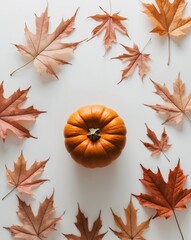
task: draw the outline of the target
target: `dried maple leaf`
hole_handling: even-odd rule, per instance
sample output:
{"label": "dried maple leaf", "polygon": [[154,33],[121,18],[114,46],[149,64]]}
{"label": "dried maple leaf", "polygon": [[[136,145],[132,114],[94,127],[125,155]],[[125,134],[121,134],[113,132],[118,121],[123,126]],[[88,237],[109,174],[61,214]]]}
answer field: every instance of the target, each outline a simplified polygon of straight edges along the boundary
{"label": "dried maple leaf", "polygon": [[166,134],[165,127],[161,135],[161,139],[159,140],[156,135],[154,131],[152,131],[146,124],[147,131],[147,135],[151,140],[153,143],[153,144],[146,142],[141,141],[148,150],[152,152],[151,156],[155,156],[161,153],[163,154],[168,161],[170,161],[164,152],[168,150],[171,145],[169,144],[168,143],[168,135]]}
{"label": "dried maple leaf", "polygon": [[133,48],[121,44],[125,49],[128,53],[124,53],[124,54],[117,57],[111,58],[114,59],[118,59],[122,61],[123,62],[129,62],[129,64],[123,69],[122,73],[122,77],[119,83],[133,74],[137,66],[139,69],[139,75],[140,75],[142,80],[149,70],[148,62],[150,59],[150,54],[144,54],[143,52],[146,46],[144,48],[141,52],[136,44],[134,44]]}
{"label": "dried maple leaf", "polygon": [[61,219],[62,215],[59,217],[53,217],[53,215],[55,211],[54,204],[53,195],[49,198],[47,198],[41,203],[40,204],[37,215],[35,216],[32,209],[30,205],[28,205],[18,197],[19,205],[18,216],[23,224],[22,226],[17,225],[13,225],[10,227],[6,227],[4,228],[10,231],[12,236],[17,239],[30,240],[40,239],[41,240],[47,237],[47,235],[51,232],[55,230],[56,225]]}
{"label": "dried maple leaf", "polygon": [[191,28],[191,17],[188,17],[183,19],[182,16],[185,6],[186,8],[186,4],[185,0],[173,0],[175,1],[171,2],[168,0],[155,0],[157,5],[157,7],[153,4],[149,4],[143,3],[143,5],[145,9],[143,12],[148,16],[150,20],[154,23],[155,27],[151,32],[156,33],[157,33],[161,36],[167,35],[168,37],[169,53],[168,66],[170,63],[170,40],[172,36],[174,37],[178,37],[186,34],[186,30]]}
{"label": "dried maple leaf", "polygon": [[137,225],[137,211],[134,207],[133,203],[131,198],[128,207],[125,209],[124,209],[127,223],[125,224],[119,216],[118,216],[112,211],[114,219],[116,225],[121,231],[119,232],[114,230],[110,228],[117,237],[122,240],[145,240],[145,239],[142,235],[145,230],[149,227],[149,223],[151,219],[150,217],[147,221],[142,222],[141,224]]}
{"label": "dried maple leaf", "polygon": [[23,155],[23,153],[22,152],[18,159],[18,161],[14,163],[14,170],[12,171],[6,167],[6,171],[9,181],[9,183],[13,188],[3,199],[14,190],[16,189],[21,193],[31,194],[33,193],[32,188],[37,187],[44,183],[48,179],[36,179],[44,170],[46,164],[48,160],[43,161],[39,162],[35,161],[27,171],[26,166],[26,161]]}
{"label": "dried maple leaf", "polygon": [[100,9],[105,13],[103,14],[97,14],[93,16],[91,16],[89,17],[97,21],[98,21],[102,23],[92,30],[92,36],[88,41],[99,35],[102,31],[106,30],[105,32],[104,39],[104,43],[106,51],[107,51],[113,46],[111,45],[117,41],[116,37],[116,33],[115,31],[117,30],[128,37],[129,37],[128,34],[127,30],[123,24],[120,22],[128,19],[127,18],[120,16],[119,13],[115,13],[112,15],[111,15],[104,10],[100,7]]}
{"label": "dried maple leaf", "polygon": [[52,75],[58,79],[55,71],[59,65],[68,64],[67,59],[70,58],[73,52],[76,48],[79,42],[69,43],[62,43],[61,40],[66,37],[73,32],[74,28],[74,23],[77,11],[75,13],[71,18],[66,21],[62,20],[54,32],[50,34],[48,33],[49,27],[48,6],[45,11],[39,17],[35,15],[36,19],[36,32],[35,34],[29,31],[27,25],[25,25],[25,35],[27,44],[26,46],[14,44],[20,53],[30,59],[28,63],[21,67],[11,73],[11,75],[18,70],[30,63],[33,62],[35,67],[40,74],[48,73],[48,74]]}
{"label": "dried maple leaf", "polygon": [[94,222],[91,230],[89,230],[88,223],[88,219],[81,211],[79,205],[78,207],[78,213],[76,217],[77,217],[77,221],[75,224],[77,228],[81,234],[81,236],[80,237],[72,234],[62,234],[69,240],[101,240],[104,236],[107,233],[99,234],[99,232],[102,226],[101,215],[101,211],[98,217]]}
{"label": "dried maple leaf", "polygon": [[26,128],[21,125],[19,121],[34,121],[38,116],[40,113],[44,113],[43,111],[39,111],[35,109],[31,106],[27,108],[19,108],[19,105],[26,101],[28,92],[30,88],[29,88],[25,90],[21,90],[19,89],[10,96],[7,98],[3,97],[4,93],[3,83],[1,83],[0,86],[0,136],[4,141],[7,137],[9,131],[13,132],[17,137],[22,138],[26,138],[33,137]]}
{"label": "dried maple leaf", "polygon": [[140,180],[149,191],[152,194],[146,194],[134,195],[139,201],[141,205],[157,210],[155,217],[161,216],[159,217],[169,218],[173,214],[174,214],[179,230],[182,235],[182,233],[175,214],[175,210],[182,210],[186,208],[186,203],[191,200],[191,189],[183,189],[187,176],[183,174],[183,170],[180,167],[180,160],[177,165],[173,170],[170,170],[168,177],[168,182],[165,182],[159,168],[157,173],[153,173],[150,169],[147,169],[142,166],[143,174],[143,179]]}
{"label": "dried maple leaf", "polygon": [[146,104],[144,105],[150,107],[153,109],[158,113],[159,113],[167,115],[167,117],[164,123],[163,124],[167,123],[178,124],[182,121],[184,116],[185,116],[191,121],[188,115],[189,114],[191,113],[191,93],[187,96],[185,96],[185,85],[181,80],[179,75],[177,80],[174,82],[173,87],[173,94],[170,93],[165,84],[163,86],[160,84],[153,81],[152,81],[156,90],[156,94],[160,96],[165,102],[165,104],[161,105],[162,104],[150,105]]}

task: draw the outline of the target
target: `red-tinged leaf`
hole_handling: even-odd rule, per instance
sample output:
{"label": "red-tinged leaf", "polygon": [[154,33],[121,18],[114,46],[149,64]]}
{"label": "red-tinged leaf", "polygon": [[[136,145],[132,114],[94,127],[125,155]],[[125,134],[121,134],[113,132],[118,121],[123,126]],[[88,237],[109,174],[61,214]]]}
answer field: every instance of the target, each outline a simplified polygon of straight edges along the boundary
{"label": "red-tinged leaf", "polygon": [[105,29],[104,42],[104,43],[106,51],[107,51],[111,48],[113,43],[116,43],[117,40],[116,35],[116,30],[117,30],[128,37],[128,33],[126,28],[121,22],[125,20],[127,20],[127,18],[120,16],[119,13],[115,13],[111,15],[104,10],[100,7],[100,9],[105,13],[103,14],[97,14],[93,16],[89,16],[96,21],[101,22],[102,23],[92,30],[92,36],[88,41],[102,33]]}
{"label": "red-tinged leaf", "polygon": [[88,219],[81,211],[79,206],[78,208],[77,221],[75,224],[81,235],[82,236],[77,236],[73,234],[62,234],[69,240],[102,240],[106,233],[102,233],[102,234],[99,233],[102,226],[101,215],[101,211],[98,217],[94,222],[92,227],[90,231],[88,225]]}
{"label": "red-tinged leaf", "polygon": [[164,152],[168,150],[171,145],[169,144],[168,143],[168,135],[166,134],[165,127],[161,135],[161,139],[159,140],[156,135],[154,131],[152,131],[146,124],[147,131],[147,135],[153,143],[153,144],[146,142],[141,141],[148,150],[152,152],[151,155],[154,156],[159,154],[162,153],[168,161],[170,161],[167,157]]}
{"label": "red-tinged leaf", "polygon": [[9,130],[10,131],[15,134],[18,138],[25,138],[34,137],[30,134],[29,130],[22,126],[20,122],[27,121],[33,121],[37,118],[39,114],[44,113],[44,111],[40,111],[36,109],[35,109],[31,106],[27,108],[20,108],[20,105],[24,103],[26,101],[28,92],[29,92],[30,88],[29,88],[25,90],[21,90],[19,89],[10,96],[7,98],[4,97],[4,92],[3,83],[1,83],[0,86],[0,137],[4,140],[7,138],[8,134]]}
{"label": "red-tinged leaf", "polygon": [[175,210],[182,210],[186,208],[186,203],[191,200],[191,189],[183,189],[187,176],[183,174],[183,170],[180,167],[180,160],[174,170],[170,170],[168,177],[168,181],[166,183],[159,168],[157,173],[153,173],[150,169],[147,169],[142,166],[143,174],[143,179],[140,180],[148,190],[151,194],[145,194],[141,193],[140,195],[134,195],[139,201],[141,205],[157,210],[155,217],[159,217],[157,216],[168,218],[172,215]]}
{"label": "red-tinged leaf", "polygon": [[143,206],[156,210],[155,218],[159,216],[160,217],[168,218],[174,215],[182,240],[185,240],[176,215],[175,210],[184,210],[186,207],[186,203],[191,200],[191,189],[183,189],[187,176],[183,174],[183,170],[180,167],[180,160],[177,165],[172,171],[171,169],[168,176],[168,180],[166,183],[163,177],[159,168],[157,173],[153,173],[150,169],[147,169],[142,166],[143,172],[143,179],[140,180],[148,190],[151,194],[145,194],[141,193],[140,195],[134,195],[139,201]]}
{"label": "red-tinged leaf", "polygon": [[30,240],[38,239],[42,240],[46,238],[50,232],[54,231],[58,222],[59,221],[60,221],[63,214],[59,217],[54,217],[55,210],[54,205],[53,195],[49,198],[47,198],[41,203],[40,204],[37,215],[34,215],[33,211],[30,205],[28,205],[18,197],[19,203],[19,208],[18,213],[17,211],[18,216],[23,224],[22,226],[18,225],[13,225],[10,227],[5,227],[6,229],[10,231],[12,236],[17,239]]}

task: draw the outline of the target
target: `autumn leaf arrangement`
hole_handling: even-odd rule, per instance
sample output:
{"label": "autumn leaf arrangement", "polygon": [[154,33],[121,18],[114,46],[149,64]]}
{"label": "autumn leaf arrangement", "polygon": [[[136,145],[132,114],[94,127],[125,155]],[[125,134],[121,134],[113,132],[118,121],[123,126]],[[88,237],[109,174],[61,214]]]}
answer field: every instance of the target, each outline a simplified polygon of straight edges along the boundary
{"label": "autumn leaf arrangement", "polygon": [[[55,230],[57,224],[61,219],[64,213],[57,217],[54,216],[55,211],[54,202],[54,192],[49,198],[47,197],[40,205],[37,214],[35,215],[30,205],[29,205],[18,196],[17,196],[19,204],[17,214],[23,225],[13,225],[10,227],[4,227],[9,231],[10,231],[13,237],[17,239],[43,239],[47,237],[49,233]],[[35,161],[27,170],[26,164],[26,160],[22,152],[18,159],[14,164],[14,170],[12,171],[6,166],[6,171],[8,178],[9,183],[12,188],[10,192],[4,196],[3,200],[10,194],[14,191],[17,190],[19,194],[25,193],[25,194],[33,195],[33,189],[39,186],[49,180],[45,179],[39,179],[39,175],[43,173],[45,167],[49,159],[39,162]],[[112,229],[110,230],[121,239],[140,239],[144,230],[148,228],[151,218],[141,224],[137,225],[137,212],[132,203],[132,199],[131,198],[129,204],[125,211],[126,219],[127,223],[125,225],[122,220],[122,219],[115,214],[112,209],[111,209],[116,226],[120,228],[122,232],[118,232]],[[103,238],[107,232],[101,234],[100,232],[102,228],[101,211],[100,212],[98,218],[95,220],[91,229],[89,229],[88,219],[81,210],[78,204],[78,213],[76,217],[77,221],[75,224],[80,233],[80,236],[72,234],[63,234],[67,240],[84,239],[90,240],[93,239],[103,239]]]}
{"label": "autumn leaf arrangement", "polygon": [[[70,59],[73,52],[83,40],[72,43],[62,43],[62,39],[70,35],[75,30],[74,23],[78,10],[77,9],[73,16],[66,21],[62,20],[53,33],[49,33],[49,27],[48,6],[40,17],[36,16],[36,32],[35,34],[30,31],[26,24],[25,27],[26,46],[18,44],[15,44],[15,46],[21,54],[30,59],[24,65],[11,72],[11,76],[16,72],[31,63],[33,63],[37,71],[42,75],[46,73],[58,79],[57,73],[56,72],[59,65],[69,64],[68,60]],[[172,39],[180,38],[182,36],[186,35],[187,31],[191,29],[191,17],[182,18],[183,11],[186,6],[185,0],[174,0],[172,3],[168,0],[156,0],[156,6],[153,4],[142,3],[144,9],[143,11],[154,24],[155,28],[150,32],[159,34],[159,36],[163,36],[167,35],[168,43],[168,66],[170,63],[170,44]],[[103,13],[89,16],[89,18],[101,23],[92,30],[92,37],[86,40],[89,41],[98,36],[103,32],[105,32],[103,42],[105,47],[105,51],[108,52],[112,47],[114,43],[118,43],[116,33],[119,32],[130,39],[127,29],[123,23],[128,18],[121,16],[118,12],[112,13],[111,0],[109,0],[110,4],[110,14],[100,6],[100,11]],[[139,48],[135,43],[132,48],[121,43],[121,45],[127,52],[111,59],[117,59],[129,64],[122,70],[122,76],[120,82],[132,75],[138,66],[140,78],[143,79],[149,71],[149,67],[148,63],[150,59],[150,54],[143,53],[151,38],[141,52]]]}
{"label": "autumn leaf arrangement", "polygon": [[[36,32],[35,34],[30,31],[27,25],[25,25],[25,30],[26,45],[14,44],[18,51],[29,60],[23,65],[12,71],[10,75],[13,76],[18,71],[30,64],[33,63],[36,70],[42,75],[47,74],[56,78],[57,79],[59,78],[56,72],[60,65],[69,64],[69,59],[71,58],[74,51],[83,40],[72,43],[62,43],[61,40],[65,37],[69,36],[74,30],[74,22],[79,9],[77,9],[73,16],[65,22],[63,19],[53,33],[49,34],[48,29],[49,29],[48,6],[40,17],[36,16]],[[105,47],[105,51],[108,52],[112,48],[114,43],[117,44],[117,38],[116,33],[119,32],[129,38],[128,31],[123,23],[127,18],[119,15],[119,13],[113,13],[113,14],[106,12],[101,6],[100,9],[103,14],[97,14],[89,17],[89,18],[101,23],[92,30],[92,37],[86,40],[88,42],[105,31],[103,42]],[[139,69],[139,74],[142,80],[145,77],[149,70],[148,62],[150,59],[150,54],[144,54],[143,52],[150,40],[149,40],[141,52],[136,44],[132,47],[121,44],[121,46],[128,52],[116,57],[111,58],[116,59],[129,63],[122,72],[122,77],[119,83],[133,74],[137,66]],[[111,11],[111,1],[110,3],[110,13]]]}
{"label": "autumn leaf arrangement", "polygon": [[[156,215],[137,225],[137,211],[134,207],[131,196],[128,206],[123,210],[125,211],[126,223],[111,209],[111,213],[113,217],[117,230],[110,228],[110,231],[120,239],[144,239],[143,234],[148,227],[150,222],[153,218],[160,217],[168,218],[173,215],[175,219],[182,239],[184,238],[175,210],[182,210],[186,208],[186,203],[191,200],[191,190],[183,187],[187,178],[180,166],[180,159],[175,168],[169,172],[168,181],[165,181],[160,169],[155,173],[141,165],[143,173],[143,177],[140,181],[150,193],[140,194],[132,194],[139,202],[143,206],[156,210]],[[9,183],[13,188],[6,194],[3,199],[13,192],[17,190],[18,194],[18,210],[17,214],[23,225],[13,225],[5,228],[10,231],[13,237],[17,239],[45,239],[49,233],[55,230],[58,222],[62,219],[63,213],[56,217],[54,215],[55,211],[54,204],[54,192],[50,197],[46,197],[44,201],[40,203],[37,215],[34,214],[32,207],[22,200],[19,195],[24,193],[32,195],[33,191],[32,189],[39,186],[49,180],[37,178],[43,172],[48,160],[34,163],[27,170],[26,161],[22,152],[16,163],[15,161],[13,171],[6,166],[6,171]],[[70,64],[69,61],[74,51],[83,40],[72,43],[64,43],[60,40],[68,36],[74,31],[74,21],[79,10],[77,9],[73,16],[65,22],[63,19],[53,33],[48,32],[49,25],[48,6],[40,17],[36,16],[36,32],[35,34],[30,31],[27,25],[25,25],[26,46],[15,44],[15,46],[21,54],[29,59],[27,63],[12,72],[11,75],[32,62],[36,69],[41,75],[48,74],[58,79],[57,71],[58,65]],[[161,36],[166,35],[168,42],[168,64],[170,64],[170,44],[172,39],[184,35],[187,30],[191,28],[191,17],[182,18],[182,13],[186,5],[185,0],[175,0],[171,2],[168,0],[155,0],[157,7],[153,4],[143,3],[144,12],[155,25],[155,28],[151,31]],[[0,97],[1,101],[0,114],[0,136],[5,142],[9,131],[15,134],[19,138],[35,138],[24,125],[22,121],[33,121],[41,114],[47,112],[38,110],[31,106],[27,108],[20,107],[26,100],[30,88],[23,90],[19,89],[6,99],[4,96],[3,82],[0,87]],[[166,116],[164,123],[179,124],[185,116],[190,122],[191,104],[191,94],[185,96],[185,86],[179,74],[177,79],[173,85],[173,93],[170,92],[167,87],[151,80],[156,91],[155,93],[164,100],[164,104],[148,105],[150,104],[144,104],[158,113]],[[116,30],[130,38],[126,27],[121,23],[128,19],[119,15],[119,13],[109,13],[100,7],[102,14],[98,14],[88,17],[101,23],[92,32],[92,37],[87,40],[88,42],[105,30],[104,40],[104,44],[106,52],[112,48],[112,44],[117,42],[116,35]],[[141,52],[136,44],[131,47],[121,44],[121,45],[127,52],[114,58],[129,63],[123,70],[120,82],[132,75],[137,67],[142,81],[149,70],[148,62],[150,59],[150,54],[144,53],[146,45]],[[106,233],[102,231],[101,211],[91,227],[93,228],[89,228],[88,219],[81,210],[78,204],[78,212],[76,219],[75,225],[81,235],[79,236],[73,234],[63,233],[63,237],[70,240],[83,239],[91,240],[96,239],[103,239]],[[170,161],[165,152],[172,146],[168,142],[168,138],[165,128],[161,135],[161,139],[158,139],[155,133],[146,125],[147,135],[153,143],[141,141],[146,148],[150,151],[152,156],[161,154],[169,161]]]}
{"label": "autumn leaf arrangement", "polygon": [[[56,230],[57,223],[61,220],[64,213],[57,217],[54,216],[55,212],[54,201],[54,192],[49,198],[47,197],[39,206],[37,214],[35,215],[31,206],[24,201],[17,195],[19,205],[18,208],[17,214],[23,225],[13,225],[9,227],[3,227],[11,232],[12,236],[17,239],[45,239],[48,235],[52,231]],[[33,195],[33,188],[39,187],[42,184],[49,180],[45,179],[40,179],[39,177],[43,172],[46,165],[49,159],[39,162],[35,161],[27,170],[27,163],[22,152],[18,159],[14,164],[14,168],[12,172],[6,165],[6,171],[8,179],[9,184],[12,188],[3,198],[3,200],[14,191],[18,190],[18,194],[23,194]],[[125,225],[122,220],[122,219],[115,214],[111,208],[111,210],[116,226],[120,228],[122,232],[118,232],[112,229],[110,230],[121,239],[125,237],[125,239],[140,239],[145,229],[149,227],[150,218],[146,221],[138,225],[137,224],[137,212],[132,203],[132,199],[131,198],[129,204],[125,211],[126,219],[127,223]],[[78,213],[76,217],[77,221],[75,224],[80,233],[80,237],[73,234],[63,234],[67,240],[78,239],[85,239],[89,240],[94,239],[103,239],[103,238],[107,232],[101,234],[100,232],[102,228],[101,211],[100,212],[98,218],[95,220],[91,229],[89,229],[88,219],[81,210],[78,204]]]}

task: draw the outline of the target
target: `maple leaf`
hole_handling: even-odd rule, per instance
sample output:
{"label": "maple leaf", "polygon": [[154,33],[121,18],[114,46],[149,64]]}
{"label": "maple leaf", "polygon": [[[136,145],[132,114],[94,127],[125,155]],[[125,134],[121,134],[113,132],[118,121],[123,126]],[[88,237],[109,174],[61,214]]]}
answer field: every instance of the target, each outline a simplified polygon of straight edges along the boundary
{"label": "maple leaf", "polygon": [[44,111],[39,111],[35,109],[31,106],[27,108],[19,108],[19,105],[26,101],[28,92],[29,92],[30,88],[23,90],[19,89],[10,96],[7,98],[4,97],[4,90],[3,83],[1,83],[0,86],[0,137],[4,140],[6,139],[8,135],[8,131],[10,131],[15,134],[19,138],[26,138],[33,137],[26,128],[22,126],[19,122],[22,121],[34,121],[38,116],[40,113],[44,113]]}
{"label": "maple leaf", "polygon": [[21,153],[20,157],[19,155],[18,161],[14,163],[14,169],[12,172],[6,165],[6,172],[9,180],[9,184],[14,187],[13,188],[3,199],[10,194],[13,190],[17,189],[20,193],[32,194],[33,193],[32,188],[37,187],[44,183],[48,179],[36,179],[44,170],[46,164],[48,160],[43,161],[39,162],[35,161],[27,171],[26,166],[26,161],[23,155],[23,153]]}
{"label": "maple leaf", "polygon": [[137,225],[137,211],[134,207],[132,200],[131,198],[127,208],[125,210],[124,208],[127,223],[125,224],[120,217],[116,215],[112,210],[112,212],[116,226],[122,231],[120,232],[116,231],[110,228],[117,237],[122,240],[145,240],[142,235],[145,230],[149,227],[149,223],[151,219],[150,217],[147,221],[142,222],[141,224]]}
{"label": "maple leaf", "polygon": [[178,124],[182,121],[184,116],[185,116],[191,121],[188,115],[189,114],[191,113],[191,93],[187,96],[185,96],[185,85],[180,78],[180,75],[178,75],[178,79],[174,82],[173,87],[173,94],[170,93],[165,84],[162,87],[162,85],[151,80],[156,90],[155,94],[159,95],[165,102],[165,104],[161,104],[151,105],[146,104],[144,105],[150,107],[153,109],[158,113],[164,114],[168,116],[163,124],[168,123],[174,124]]}
{"label": "maple leaf", "polygon": [[5,227],[5,229],[9,230],[14,238],[26,240],[42,239],[46,238],[49,233],[55,230],[56,225],[61,219],[63,215],[63,214],[59,217],[53,217],[54,212],[55,214],[54,202],[53,198],[54,194],[52,194],[50,198],[47,198],[41,203],[40,204],[37,215],[34,215],[31,205],[28,205],[18,197],[19,205],[18,216],[23,224],[22,226],[17,225],[13,225],[10,227]]}
{"label": "maple leaf", "polygon": [[149,191],[150,191],[151,195],[148,194],[134,195],[139,201],[142,205],[154,209],[158,212],[156,213],[155,217],[159,217],[157,216],[168,218],[172,215],[174,210],[182,210],[186,208],[185,203],[191,200],[191,189],[183,189],[187,176],[183,174],[183,170],[180,167],[180,160],[177,165],[173,170],[170,170],[168,178],[168,182],[165,182],[159,168],[157,173],[153,173],[150,169],[146,169],[141,165],[143,172],[143,179],[140,180]]}
{"label": "maple leaf", "polygon": [[29,58],[30,61],[14,71],[10,74],[12,75],[18,70],[32,62],[33,62],[35,67],[40,74],[44,74],[47,73],[54,76],[58,79],[55,71],[59,65],[68,64],[67,59],[70,58],[73,52],[76,48],[79,42],[69,43],[62,43],[61,40],[66,37],[73,32],[74,28],[74,23],[77,11],[75,13],[71,18],[66,21],[62,20],[54,32],[50,34],[48,33],[49,27],[48,6],[45,11],[39,17],[35,15],[36,21],[36,32],[35,34],[29,31],[28,27],[25,24],[25,35],[27,44],[26,46],[20,45],[15,44],[16,47],[21,54]]}
{"label": "maple leaf", "polygon": [[137,66],[139,69],[139,76],[140,74],[142,81],[143,79],[149,70],[149,67],[147,62],[150,60],[150,54],[143,54],[143,52],[146,46],[144,48],[141,53],[136,43],[133,47],[133,48],[121,44],[121,46],[123,46],[128,53],[125,53],[117,57],[111,58],[114,59],[118,59],[122,61],[123,62],[129,62],[129,64],[123,69],[122,73],[122,77],[119,83],[133,74]]}
{"label": "maple leaf", "polygon": [[81,236],[80,237],[72,234],[62,234],[69,240],[101,240],[104,236],[107,233],[99,234],[99,232],[102,226],[101,216],[101,212],[100,212],[98,217],[94,222],[91,230],[89,230],[88,225],[88,219],[81,211],[79,205],[78,208],[78,213],[76,217],[77,217],[77,221],[75,224],[77,228],[81,234]]}
{"label": "maple leaf", "polygon": [[153,30],[150,32],[157,33],[161,36],[167,35],[168,37],[169,53],[168,66],[170,63],[170,40],[172,36],[174,37],[178,37],[186,34],[186,30],[187,30],[191,28],[191,17],[188,17],[183,19],[182,16],[184,10],[186,6],[186,1],[184,0],[173,0],[175,1],[171,2],[168,0],[155,0],[157,7],[153,4],[150,4],[142,3],[145,9],[143,12],[145,13],[154,24],[155,26]]}
{"label": "maple leaf", "polygon": [[168,177],[168,182],[165,182],[159,168],[157,173],[153,173],[150,169],[146,169],[141,165],[143,172],[143,179],[140,180],[146,188],[150,191],[151,195],[142,193],[139,195],[133,195],[139,200],[140,204],[149,208],[155,209],[157,213],[153,218],[160,216],[160,217],[169,218],[173,214],[174,214],[179,230],[183,239],[184,239],[174,210],[182,210],[186,208],[186,203],[191,200],[191,189],[183,189],[187,176],[183,174],[183,170],[180,167],[180,160],[177,165],[173,170],[170,170]]}
{"label": "maple leaf", "polygon": [[112,15],[111,15],[104,10],[100,7],[100,9],[105,13],[103,14],[97,14],[93,16],[91,16],[89,17],[97,21],[101,22],[101,24],[94,28],[92,32],[92,36],[88,41],[99,35],[102,31],[106,30],[105,32],[104,39],[104,43],[106,51],[107,51],[113,46],[111,45],[117,41],[117,40],[115,31],[117,30],[128,37],[129,37],[128,34],[127,30],[123,24],[120,22],[128,19],[119,15],[119,12]]}
{"label": "maple leaf", "polygon": [[147,149],[151,151],[151,156],[154,156],[159,154],[162,153],[169,162],[171,162],[170,161],[164,152],[168,150],[171,145],[169,144],[168,143],[168,135],[166,134],[165,127],[161,135],[161,139],[159,140],[156,135],[154,131],[152,131],[146,124],[147,131],[147,135],[151,140],[153,143],[153,144],[146,142],[141,141]]}

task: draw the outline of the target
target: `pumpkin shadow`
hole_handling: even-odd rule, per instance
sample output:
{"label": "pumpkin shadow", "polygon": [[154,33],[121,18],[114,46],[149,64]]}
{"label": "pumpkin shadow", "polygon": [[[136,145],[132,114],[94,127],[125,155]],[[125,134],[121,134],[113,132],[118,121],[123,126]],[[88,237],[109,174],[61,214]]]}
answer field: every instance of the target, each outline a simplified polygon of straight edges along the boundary
{"label": "pumpkin shadow", "polygon": [[100,209],[111,208],[113,202],[116,197],[116,191],[119,187],[120,175],[118,164],[119,159],[109,165],[105,167],[92,169],[86,168],[78,164],[75,164],[74,169],[75,183],[76,187],[75,189],[78,203],[81,205],[86,206],[91,209],[96,207],[98,212]]}

